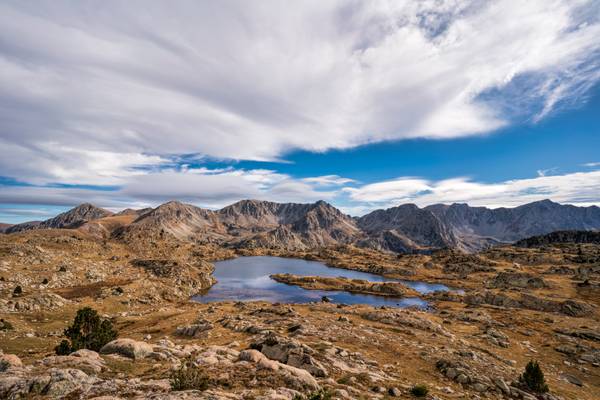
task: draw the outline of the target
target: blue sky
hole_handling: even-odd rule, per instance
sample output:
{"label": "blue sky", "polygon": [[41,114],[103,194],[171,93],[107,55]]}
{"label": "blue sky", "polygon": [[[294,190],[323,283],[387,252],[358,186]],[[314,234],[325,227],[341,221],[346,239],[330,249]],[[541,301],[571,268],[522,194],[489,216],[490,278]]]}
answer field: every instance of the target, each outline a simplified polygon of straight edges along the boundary
{"label": "blue sky", "polygon": [[353,149],[321,153],[293,152],[283,157],[291,163],[270,163],[240,162],[235,165],[244,168],[270,168],[299,177],[336,174],[369,183],[404,176],[421,176],[431,179],[445,179],[457,176],[468,176],[479,181],[491,183],[504,180],[528,178],[536,175],[538,170],[547,170],[552,174],[582,171],[582,164],[597,162],[600,158],[600,87],[596,86],[590,91],[588,100],[573,108],[562,110],[538,123],[524,121],[485,135],[447,140],[432,140],[420,139],[386,142],[358,147]]}
{"label": "blue sky", "polygon": [[581,206],[600,205],[600,2],[531,1],[517,6],[512,2],[420,2],[306,2],[288,6],[266,0],[259,8],[243,2],[179,2],[175,7],[161,1],[130,2],[118,4],[41,1],[35,5],[10,0],[0,5],[0,222],[12,223],[47,218],[85,201],[111,209],[154,206],[173,198],[213,209],[244,198],[299,202],[326,200],[353,215],[409,202],[419,205],[459,202],[492,207],[511,207],[545,198]]}

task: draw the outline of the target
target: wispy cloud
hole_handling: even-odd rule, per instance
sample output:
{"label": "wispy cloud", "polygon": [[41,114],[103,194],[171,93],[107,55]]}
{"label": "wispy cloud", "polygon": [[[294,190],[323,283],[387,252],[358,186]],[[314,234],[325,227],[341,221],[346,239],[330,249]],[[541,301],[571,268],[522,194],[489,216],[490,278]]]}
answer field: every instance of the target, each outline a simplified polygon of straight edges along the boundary
{"label": "wispy cloud", "polygon": [[[4,1],[0,6],[0,169],[3,175],[34,183],[120,184],[143,169],[159,168],[172,156],[191,154],[231,159],[276,160],[292,149],[319,151],[387,140],[419,137],[446,138],[480,134],[511,123],[511,113],[497,105],[500,100],[520,98],[529,117],[538,121],[560,105],[581,99],[599,77],[600,27],[596,1],[467,1],[362,2],[354,1],[303,2],[193,2],[129,1],[103,8],[88,2],[41,1],[37,2]],[[485,94],[497,91],[494,101],[487,101]]]}
{"label": "wispy cloud", "polygon": [[302,179],[302,181],[311,184],[322,186],[339,186],[350,183],[354,183],[358,181],[353,179],[341,177],[337,175],[323,175],[325,176],[310,177]]}
{"label": "wispy cloud", "polygon": [[537,174],[539,177],[543,177],[556,172],[558,169],[557,167],[554,167],[546,169],[541,169],[537,170]]}
{"label": "wispy cloud", "polygon": [[588,163],[582,164],[583,166],[592,168],[596,167],[600,167],[600,162],[590,162]]}

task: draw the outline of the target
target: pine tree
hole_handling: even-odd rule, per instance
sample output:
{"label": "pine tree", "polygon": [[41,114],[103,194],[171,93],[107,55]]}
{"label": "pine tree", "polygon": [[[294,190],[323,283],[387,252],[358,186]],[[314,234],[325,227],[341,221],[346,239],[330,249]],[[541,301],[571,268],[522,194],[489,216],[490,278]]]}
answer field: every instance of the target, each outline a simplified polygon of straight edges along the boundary
{"label": "pine tree", "polygon": [[117,337],[117,332],[113,328],[112,323],[108,320],[102,320],[96,311],[89,307],[78,310],[73,324],[64,331],[65,336],[71,341],[63,340],[55,349],[56,353],[64,355],[80,349],[88,349],[98,351],[107,343],[113,340]]}
{"label": "pine tree", "polygon": [[519,381],[529,389],[536,393],[545,393],[549,391],[548,386],[545,382],[544,375],[537,361],[531,360],[526,366],[524,373],[520,376]]}

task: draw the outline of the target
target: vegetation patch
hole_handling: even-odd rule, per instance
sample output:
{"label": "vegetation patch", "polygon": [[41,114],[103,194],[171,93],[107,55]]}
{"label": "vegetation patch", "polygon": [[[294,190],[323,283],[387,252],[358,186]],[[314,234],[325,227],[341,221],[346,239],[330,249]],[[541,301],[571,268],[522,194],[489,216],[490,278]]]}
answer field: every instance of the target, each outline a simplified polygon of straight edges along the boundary
{"label": "vegetation patch", "polygon": [[181,366],[180,368],[172,372],[170,378],[170,383],[172,390],[176,391],[193,390],[198,390],[203,391],[207,389],[209,384],[209,378],[201,369],[194,365],[192,360],[186,360]]}
{"label": "vegetation patch", "polygon": [[423,384],[417,384],[412,387],[410,391],[411,394],[416,397],[424,397],[428,395],[429,389]]}

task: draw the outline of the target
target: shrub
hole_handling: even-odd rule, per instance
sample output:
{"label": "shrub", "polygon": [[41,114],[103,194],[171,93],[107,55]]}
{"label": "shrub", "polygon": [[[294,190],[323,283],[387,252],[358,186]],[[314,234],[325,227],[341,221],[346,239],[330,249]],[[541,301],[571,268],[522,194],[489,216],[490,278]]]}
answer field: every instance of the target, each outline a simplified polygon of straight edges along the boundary
{"label": "shrub", "polygon": [[191,390],[198,390],[203,391],[208,388],[209,380],[207,376],[203,373],[201,369],[194,365],[191,360],[187,360],[182,364],[180,368],[172,372],[170,378],[170,383],[172,390],[176,391]]}
{"label": "shrub", "polygon": [[14,328],[12,324],[8,321],[4,320],[5,319],[0,318],[0,331],[4,331],[13,330]]}
{"label": "shrub", "polygon": [[23,291],[21,287],[19,285],[15,287],[13,291],[13,296],[18,296],[22,295]]}
{"label": "shrub", "polygon": [[96,311],[89,307],[79,309],[76,315],[73,324],[64,331],[65,336],[71,340],[63,340],[55,349],[56,353],[60,355],[64,355],[80,349],[88,349],[98,351],[107,343],[113,340],[117,337],[117,331],[113,329],[112,323],[108,320],[104,320],[99,317]]}
{"label": "shrub", "polygon": [[44,278],[42,282],[43,285],[45,285],[49,283],[48,279],[46,278]]}
{"label": "shrub", "polygon": [[410,391],[411,394],[416,397],[424,397],[428,394],[429,390],[428,389],[425,385],[421,384],[417,384],[412,387]]}
{"label": "shrub", "polygon": [[332,396],[331,392],[327,389],[321,389],[310,393],[305,396],[297,395],[292,399],[294,400],[331,400]]}
{"label": "shrub", "polygon": [[4,372],[8,370],[11,366],[9,362],[5,360],[0,360],[0,372]]}
{"label": "shrub", "polygon": [[71,353],[72,351],[71,345],[69,341],[65,339],[61,341],[59,345],[55,347],[55,351],[57,355],[67,355]]}
{"label": "shrub", "polygon": [[532,360],[527,363],[524,373],[519,377],[519,382],[523,385],[528,389],[536,393],[545,393],[549,391],[548,386],[545,382],[544,375],[537,361]]}

